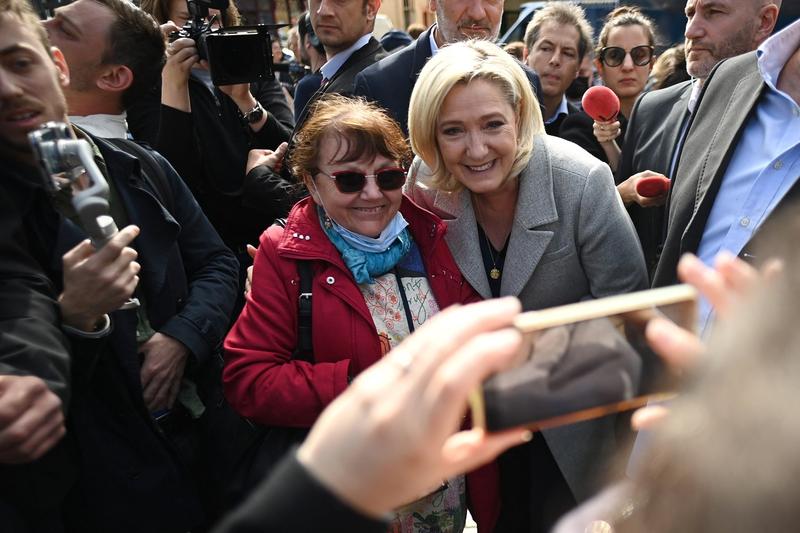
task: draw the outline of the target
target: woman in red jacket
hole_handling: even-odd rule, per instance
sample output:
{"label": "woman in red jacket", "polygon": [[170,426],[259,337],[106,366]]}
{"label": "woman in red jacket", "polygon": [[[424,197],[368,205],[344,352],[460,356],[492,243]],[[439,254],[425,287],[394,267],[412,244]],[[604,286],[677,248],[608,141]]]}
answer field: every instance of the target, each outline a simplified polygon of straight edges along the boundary
{"label": "woman in red jacket", "polygon": [[[226,361],[223,380],[228,400],[238,412],[252,421],[269,426],[309,428],[327,405],[346,388],[352,378],[381,358],[433,314],[452,304],[476,301],[480,298],[460,274],[444,240],[445,223],[404,197],[401,190],[406,178],[402,166],[410,156],[399,125],[373,104],[334,95],[321,99],[297,137],[291,160],[293,174],[302,180],[311,195],[294,206],[283,228],[275,224],[263,233],[255,260],[252,287],[244,309],[225,341]],[[398,510],[391,531],[462,531],[465,516],[463,476],[449,480],[431,494]],[[298,349],[302,335],[298,333],[302,270],[307,264],[311,273],[311,350]],[[479,521],[493,505],[482,500],[472,513]]]}

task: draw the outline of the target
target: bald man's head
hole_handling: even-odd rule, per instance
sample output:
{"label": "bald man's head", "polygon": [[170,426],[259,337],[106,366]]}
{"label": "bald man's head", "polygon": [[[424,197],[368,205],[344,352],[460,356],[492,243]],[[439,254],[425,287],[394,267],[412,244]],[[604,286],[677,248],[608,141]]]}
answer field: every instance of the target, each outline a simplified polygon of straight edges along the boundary
{"label": "bald man's head", "polygon": [[687,62],[687,70],[691,76],[704,80],[719,61],[754,50],[772,33],[778,16],[781,0],[687,0],[685,10],[687,21],[685,31]]}

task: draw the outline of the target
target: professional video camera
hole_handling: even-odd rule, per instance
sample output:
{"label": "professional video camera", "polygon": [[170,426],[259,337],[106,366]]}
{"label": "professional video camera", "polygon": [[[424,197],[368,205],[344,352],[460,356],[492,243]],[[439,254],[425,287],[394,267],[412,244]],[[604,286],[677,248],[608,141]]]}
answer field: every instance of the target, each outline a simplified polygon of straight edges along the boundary
{"label": "professional video camera", "polygon": [[208,61],[212,81],[216,86],[259,81],[273,75],[271,52],[271,37],[269,31],[286,25],[275,25],[237,26],[226,28],[213,29],[216,19],[208,20],[209,9],[227,10],[229,4],[228,0],[186,0],[191,19],[184,26],[181,30],[172,33],[169,38],[170,42],[183,37],[189,38],[195,41],[199,57]]}

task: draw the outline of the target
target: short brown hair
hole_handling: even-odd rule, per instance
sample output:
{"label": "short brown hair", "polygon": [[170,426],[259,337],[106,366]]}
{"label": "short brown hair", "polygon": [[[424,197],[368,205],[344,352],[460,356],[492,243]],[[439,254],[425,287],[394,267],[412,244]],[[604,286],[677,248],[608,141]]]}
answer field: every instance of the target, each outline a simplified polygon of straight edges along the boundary
{"label": "short brown hair", "polygon": [[115,20],[107,30],[108,45],[101,60],[103,64],[117,64],[127,66],[133,74],[133,80],[131,85],[122,96],[123,107],[127,108],[158,84],[165,61],[165,40],[158,24],[150,15],[126,0],[92,0],[110,9],[113,13]]}
{"label": "short brown hair", "polygon": [[320,145],[325,136],[335,132],[346,140],[346,152],[340,161],[345,162],[381,155],[397,162],[404,166],[408,164],[411,154],[399,124],[377,105],[360,98],[355,98],[334,94],[327,94],[314,103],[309,112],[308,119],[296,136],[290,162],[292,173],[300,180],[308,179],[318,171]]}
{"label": "short brown hair", "polygon": [[553,22],[560,25],[573,26],[579,33],[578,46],[578,58],[581,62],[586,53],[593,46],[593,28],[586,18],[583,8],[570,2],[552,2],[541,9],[537,10],[526,29],[524,38],[525,46],[531,51],[539,37],[542,26],[547,22]]}
{"label": "short brown hair", "polygon": [[47,33],[38,16],[28,0],[0,0],[0,15],[7,15],[16,16],[21,22],[23,27],[27,27],[35,33],[49,57],[51,54],[51,45]]}

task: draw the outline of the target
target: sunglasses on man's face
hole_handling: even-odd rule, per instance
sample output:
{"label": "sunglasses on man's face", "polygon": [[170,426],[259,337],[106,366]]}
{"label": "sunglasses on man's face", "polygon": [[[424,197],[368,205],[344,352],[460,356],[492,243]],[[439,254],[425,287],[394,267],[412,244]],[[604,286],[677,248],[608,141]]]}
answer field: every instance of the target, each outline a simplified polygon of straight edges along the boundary
{"label": "sunglasses on man's face", "polygon": [[[621,47],[609,46],[601,49],[599,57],[602,63],[609,67],[616,67],[621,65],[624,61],[628,51]],[[651,62],[654,52],[654,47],[647,45],[641,45],[633,48],[629,52],[634,65],[639,66],[645,66]]]}
{"label": "sunglasses on man's face", "polygon": [[365,187],[367,178],[371,178],[375,179],[379,188],[384,191],[395,190],[400,188],[404,185],[406,177],[405,171],[399,167],[386,167],[378,170],[372,175],[368,175],[361,172],[351,170],[337,171],[329,174],[321,170],[318,172],[334,180],[334,181],[339,192],[346,194],[358,193]]}

